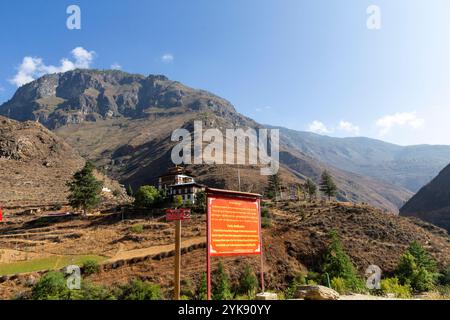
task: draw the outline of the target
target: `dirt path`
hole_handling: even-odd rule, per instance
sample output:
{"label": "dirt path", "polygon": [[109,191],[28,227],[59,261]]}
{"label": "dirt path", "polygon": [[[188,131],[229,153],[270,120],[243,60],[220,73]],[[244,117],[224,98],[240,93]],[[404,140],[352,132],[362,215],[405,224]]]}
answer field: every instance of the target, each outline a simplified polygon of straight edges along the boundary
{"label": "dirt path", "polygon": [[[154,255],[165,252],[169,252],[174,250],[174,243],[169,245],[157,246],[147,248],[125,251],[119,250],[114,257],[107,260],[108,263],[115,262],[121,260],[128,260],[134,258],[144,257]],[[181,248],[186,248],[198,244],[205,243],[205,237],[198,237],[194,238],[182,241]]]}

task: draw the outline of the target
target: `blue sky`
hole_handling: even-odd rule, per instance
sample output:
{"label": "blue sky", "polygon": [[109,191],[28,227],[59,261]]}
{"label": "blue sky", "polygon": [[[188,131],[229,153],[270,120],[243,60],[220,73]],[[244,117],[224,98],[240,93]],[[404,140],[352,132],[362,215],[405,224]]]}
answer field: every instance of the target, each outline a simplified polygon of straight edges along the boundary
{"label": "blue sky", "polygon": [[[45,72],[60,70],[62,58],[74,66],[86,65],[93,68],[106,69],[119,66],[125,71],[146,74],[162,74],[196,88],[209,90],[231,101],[240,112],[260,122],[300,130],[309,130],[333,136],[366,136],[400,144],[450,144],[450,62],[450,3],[446,0],[413,1],[401,0],[348,0],[344,1],[324,0],[222,0],[107,0],[86,1],[44,0],[2,0],[0,4],[0,101],[7,101],[18,87],[13,82],[25,57],[38,61]],[[73,4],[81,8],[82,30],[66,29],[67,7]],[[366,11],[371,4],[381,9],[381,30],[369,30],[365,24],[369,16]],[[71,52],[76,48],[84,48],[77,57]]]}

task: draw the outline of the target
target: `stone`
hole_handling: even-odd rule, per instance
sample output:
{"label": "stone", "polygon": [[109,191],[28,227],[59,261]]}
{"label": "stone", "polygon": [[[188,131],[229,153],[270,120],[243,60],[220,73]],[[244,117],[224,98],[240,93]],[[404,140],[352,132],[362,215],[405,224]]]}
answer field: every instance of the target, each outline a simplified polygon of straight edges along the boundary
{"label": "stone", "polygon": [[334,290],[324,286],[316,285],[303,285],[298,287],[294,298],[308,300],[339,300],[339,293]]}
{"label": "stone", "polygon": [[256,296],[255,300],[278,300],[278,295],[275,293],[265,292],[263,293],[258,293]]}

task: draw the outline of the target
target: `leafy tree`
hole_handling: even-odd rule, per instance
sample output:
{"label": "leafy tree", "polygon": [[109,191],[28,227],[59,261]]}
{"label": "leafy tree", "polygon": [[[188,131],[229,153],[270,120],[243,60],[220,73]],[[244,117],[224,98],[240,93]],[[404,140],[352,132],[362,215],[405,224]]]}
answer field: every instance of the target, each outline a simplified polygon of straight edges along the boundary
{"label": "leafy tree", "polygon": [[322,174],[321,178],[320,187],[320,191],[324,193],[328,198],[329,202],[330,201],[332,197],[336,196],[337,192],[337,187],[328,171],[324,171]]}
{"label": "leafy tree", "polygon": [[304,185],[305,190],[309,197],[309,201],[311,202],[313,198],[317,197],[316,196],[317,191],[317,187],[315,183],[312,180],[308,179]]}
{"label": "leafy tree", "polygon": [[229,300],[233,298],[233,296],[230,290],[230,281],[222,263],[220,262],[219,261],[217,273],[216,284],[212,293],[213,295],[213,299],[216,300]]}
{"label": "leafy tree", "polygon": [[205,212],[206,208],[206,193],[203,191],[196,193],[196,200],[195,204],[196,210],[198,210],[200,212]]}
{"label": "leafy tree", "polygon": [[173,203],[176,208],[180,208],[183,204],[183,199],[181,195],[178,195],[174,197]]}
{"label": "leafy tree", "polygon": [[93,164],[88,161],[83,169],[75,173],[71,182],[67,183],[68,188],[70,193],[68,197],[68,200],[71,206],[76,209],[82,209],[83,213],[85,213],[98,205],[101,199],[102,183],[94,177],[93,172],[95,168]]}
{"label": "leafy tree", "polygon": [[238,291],[239,293],[248,295],[248,297],[253,297],[256,293],[256,291],[258,287],[258,281],[253,271],[249,265],[246,265],[243,271],[240,276],[239,283],[239,287]]}
{"label": "leafy tree", "polygon": [[153,206],[161,201],[161,194],[159,190],[153,186],[145,185],[146,186],[141,186],[135,196],[135,205],[136,205],[140,207],[151,207]]}
{"label": "leafy tree", "polygon": [[345,252],[342,244],[338,234],[335,230],[330,233],[331,239],[331,243],[329,246],[325,255],[324,263],[322,268],[325,275],[327,273],[330,279],[336,278],[340,278],[344,280],[346,288],[357,292],[361,291],[364,287],[364,283],[359,277],[355,268],[349,256]]}
{"label": "leafy tree", "polygon": [[281,175],[278,171],[276,174],[269,176],[267,189],[266,191],[268,198],[273,199],[278,199],[282,183],[281,179]]}

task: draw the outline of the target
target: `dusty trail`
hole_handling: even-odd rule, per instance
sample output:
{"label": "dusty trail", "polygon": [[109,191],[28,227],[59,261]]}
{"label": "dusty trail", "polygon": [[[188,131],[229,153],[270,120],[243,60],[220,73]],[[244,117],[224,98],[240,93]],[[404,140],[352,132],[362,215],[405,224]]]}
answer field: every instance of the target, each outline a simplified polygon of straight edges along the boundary
{"label": "dusty trail", "polygon": [[[129,260],[135,258],[145,257],[159,254],[165,252],[169,252],[174,250],[174,243],[169,245],[155,246],[147,248],[137,249],[125,251],[121,249],[115,254],[116,255],[105,262],[109,263],[114,262],[121,260]],[[205,237],[197,237],[182,241],[181,249],[189,247],[193,245],[205,243],[206,241]]]}

